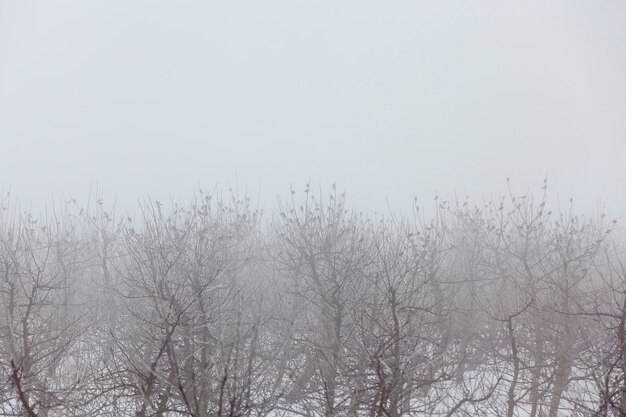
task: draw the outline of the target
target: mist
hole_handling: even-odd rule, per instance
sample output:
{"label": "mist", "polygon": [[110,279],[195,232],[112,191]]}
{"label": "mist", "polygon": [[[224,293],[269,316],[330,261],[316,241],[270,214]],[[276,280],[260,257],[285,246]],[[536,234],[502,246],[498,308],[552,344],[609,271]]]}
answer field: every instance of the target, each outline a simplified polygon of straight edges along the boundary
{"label": "mist", "polygon": [[580,209],[621,213],[626,205],[626,173],[622,159],[626,152],[626,47],[626,5],[620,2],[560,2],[519,4],[399,1],[384,5],[370,1],[286,1],[213,3],[186,1],[181,3],[121,1],[99,2],[50,1],[46,2],[3,2],[0,8],[0,131],[2,188],[39,207],[53,195],[80,196],[97,186],[126,206],[135,205],[137,196],[153,195],[161,199],[187,199],[200,187],[237,186],[260,198],[264,207],[275,207],[276,196],[310,180],[324,188],[337,182],[361,208],[371,211],[409,208],[415,195],[425,202],[438,195],[471,195],[485,199],[506,191],[506,177],[522,187],[539,188],[547,175],[562,202],[574,196]]}
{"label": "mist", "polygon": [[553,1],[549,2],[290,0],[208,2],[192,1],[0,1],[0,416],[20,417],[626,417],[626,23],[626,2]]}

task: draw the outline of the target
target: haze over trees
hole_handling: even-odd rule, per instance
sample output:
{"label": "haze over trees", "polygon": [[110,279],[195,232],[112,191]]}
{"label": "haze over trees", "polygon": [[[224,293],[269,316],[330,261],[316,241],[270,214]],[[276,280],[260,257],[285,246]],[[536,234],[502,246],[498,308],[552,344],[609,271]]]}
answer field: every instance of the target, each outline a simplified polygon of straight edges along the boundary
{"label": "haze over trees", "polygon": [[330,417],[472,416],[626,416],[626,257],[623,232],[615,221],[603,215],[576,214],[573,204],[561,210],[549,206],[546,185],[538,193],[520,194],[509,189],[503,197],[485,202],[435,200],[429,215],[416,205],[410,214],[367,215],[348,208],[344,195],[336,189],[313,191],[308,185],[281,199],[275,212],[261,214],[245,195],[201,192],[187,205],[146,200],[131,217],[98,200],[83,208],[74,200],[52,206],[42,217],[20,210],[9,195],[0,200],[0,416],[33,417],[128,416],[256,417],[271,416]]}

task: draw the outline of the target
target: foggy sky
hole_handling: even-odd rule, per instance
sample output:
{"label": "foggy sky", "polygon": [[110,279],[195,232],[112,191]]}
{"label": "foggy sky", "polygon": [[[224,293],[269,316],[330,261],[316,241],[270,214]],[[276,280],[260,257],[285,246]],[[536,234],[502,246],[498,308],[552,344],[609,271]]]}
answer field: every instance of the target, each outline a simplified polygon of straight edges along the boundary
{"label": "foggy sky", "polygon": [[266,1],[0,1],[0,188],[36,205],[60,194],[82,197],[96,184],[127,206],[148,193],[162,199],[190,196],[197,187],[239,186],[271,207],[279,192],[286,195],[291,185],[300,190],[306,181],[326,187],[335,182],[360,209],[375,211],[409,207],[413,194],[428,202],[436,195],[470,194],[475,200],[505,191],[507,176],[518,189],[539,189],[546,174],[554,194],[564,202],[573,194],[580,210],[595,210],[600,204],[616,215],[626,208],[626,1],[475,2],[270,0]]}

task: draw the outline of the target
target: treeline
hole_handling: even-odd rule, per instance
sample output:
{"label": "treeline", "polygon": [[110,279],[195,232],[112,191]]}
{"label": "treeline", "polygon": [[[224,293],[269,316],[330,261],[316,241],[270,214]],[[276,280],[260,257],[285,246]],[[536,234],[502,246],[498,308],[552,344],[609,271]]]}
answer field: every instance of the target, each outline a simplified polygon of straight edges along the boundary
{"label": "treeline", "polygon": [[85,209],[72,200],[38,218],[14,208],[6,197],[0,210],[0,416],[50,417],[125,416],[261,417],[266,416],[337,417],[464,416],[626,416],[626,258],[620,248],[623,236],[611,219],[576,215],[572,210],[549,211],[544,191],[536,198],[509,193],[503,198],[477,205],[469,201],[439,202],[431,215],[424,215],[417,206],[409,216],[369,216],[346,209],[344,197],[333,188],[323,196],[307,188],[283,200],[274,213],[262,216],[245,197],[200,193],[190,204],[165,206],[151,199],[141,205],[135,218],[109,210],[102,200]]}

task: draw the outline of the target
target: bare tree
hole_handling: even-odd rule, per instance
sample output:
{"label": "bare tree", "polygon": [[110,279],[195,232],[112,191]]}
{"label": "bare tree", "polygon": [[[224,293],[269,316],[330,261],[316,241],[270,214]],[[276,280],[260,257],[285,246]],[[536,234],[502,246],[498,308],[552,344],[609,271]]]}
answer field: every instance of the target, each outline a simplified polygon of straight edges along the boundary
{"label": "bare tree", "polygon": [[260,355],[263,317],[255,316],[253,292],[244,280],[243,271],[252,260],[251,238],[256,227],[257,213],[250,210],[247,200],[224,201],[204,194],[189,207],[175,206],[172,214],[165,214],[160,202],[151,202],[142,207],[141,230],[127,225],[123,248],[125,252],[117,272],[120,276],[120,301],[124,306],[126,324],[116,332],[116,357],[125,371],[124,380],[135,393],[132,400],[136,416],[163,415],[173,412],[200,417],[211,416],[243,416],[267,406],[267,399],[252,390],[252,385],[263,381],[259,371],[265,364]]}
{"label": "bare tree", "polygon": [[354,213],[350,213],[345,207],[344,195],[339,195],[334,188],[332,194],[326,199],[314,197],[307,185],[303,202],[297,203],[294,197],[288,202],[282,203],[274,227],[278,243],[278,262],[287,278],[286,290],[293,300],[294,312],[291,339],[299,348],[297,357],[293,358],[292,385],[286,406],[290,411],[308,416],[321,415],[329,417],[355,412],[359,405],[359,392],[362,382],[356,367],[358,363],[351,355],[350,347],[354,339],[354,330],[350,314],[362,283],[360,282],[369,261],[367,252],[369,243],[364,231],[367,220]]}
{"label": "bare tree", "polygon": [[29,416],[75,415],[83,401],[82,392],[83,384],[86,379],[84,364],[85,360],[82,342],[85,329],[81,320],[86,314],[81,298],[81,276],[84,266],[84,245],[78,234],[76,218],[65,211],[58,214],[55,210],[45,224],[24,211],[21,215],[7,207],[0,216],[0,371],[9,388],[2,391],[0,410],[4,415]]}

